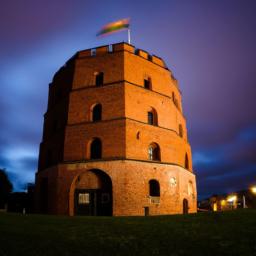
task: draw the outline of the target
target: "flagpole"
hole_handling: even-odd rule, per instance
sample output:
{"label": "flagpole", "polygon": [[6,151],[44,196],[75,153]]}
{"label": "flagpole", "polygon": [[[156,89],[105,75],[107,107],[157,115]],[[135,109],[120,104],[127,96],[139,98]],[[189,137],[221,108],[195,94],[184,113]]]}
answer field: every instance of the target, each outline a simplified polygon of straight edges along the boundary
{"label": "flagpole", "polygon": [[131,44],[131,38],[130,33],[130,29],[128,29],[128,44]]}

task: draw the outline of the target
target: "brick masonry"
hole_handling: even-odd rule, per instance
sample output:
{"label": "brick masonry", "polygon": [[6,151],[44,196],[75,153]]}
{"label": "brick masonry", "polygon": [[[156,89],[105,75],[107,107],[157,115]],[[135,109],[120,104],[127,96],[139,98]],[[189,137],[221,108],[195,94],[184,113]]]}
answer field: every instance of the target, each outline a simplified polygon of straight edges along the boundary
{"label": "brick masonry", "polygon": [[[129,160],[116,160],[114,161],[94,161],[86,163],[62,164],[51,168],[39,174],[39,179],[43,177],[48,177],[50,181],[52,191],[51,192],[52,195],[50,203],[50,213],[55,214],[74,215],[74,191],[78,177],[82,178],[87,175],[87,180],[90,175],[90,170],[95,169],[103,170],[111,178],[113,189],[113,216],[144,215],[144,207],[149,207],[149,212],[153,215],[182,213],[182,202],[184,198],[188,200],[189,204],[189,212],[196,212],[196,198],[195,175],[181,167],[175,165],[144,162]],[[149,190],[149,180],[154,179],[159,180],[160,186],[160,204],[150,203]],[[87,184],[87,188],[96,188],[99,186],[92,181]],[[190,195],[188,186],[189,182],[193,182],[193,190]],[[172,178],[176,178],[176,184],[171,184]]]}

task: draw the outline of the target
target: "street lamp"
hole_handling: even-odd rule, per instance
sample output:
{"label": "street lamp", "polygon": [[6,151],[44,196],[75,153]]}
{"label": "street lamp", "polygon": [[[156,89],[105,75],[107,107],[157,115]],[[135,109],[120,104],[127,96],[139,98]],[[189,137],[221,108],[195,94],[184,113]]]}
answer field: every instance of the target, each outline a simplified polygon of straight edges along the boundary
{"label": "street lamp", "polygon": [[252,186],[254,187],[251,187],[251,192],[255,194],[256,194],[256,186]]}

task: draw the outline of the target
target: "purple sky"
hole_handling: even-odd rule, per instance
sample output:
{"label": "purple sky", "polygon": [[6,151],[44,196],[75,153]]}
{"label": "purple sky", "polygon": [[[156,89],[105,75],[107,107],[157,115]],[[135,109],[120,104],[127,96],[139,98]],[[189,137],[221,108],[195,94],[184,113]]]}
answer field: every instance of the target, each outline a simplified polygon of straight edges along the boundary
{"label": "purple sky", "polygon": [[46,110],[48,85],[54,74],[76,51],[101,45],[127,41],[127,32],[122,32],[98,39],[95,35],[102,26],[109,22],[122,18],[131,17],[131,28],[132,44],[149,52],[163,58],[178,80],[183,94],[183,103],[193,155],[194,169],[197,176],[199,198],[216,193],[230,192],[240,189],[247,188],[249,184],[256,182],[256,14],[256,0],[215,0],[137,1],[125,1],[47,0],[41,1],[29,0],[9,1],[1,1],[0,16],[0,83],[1,87],[0,106],[0,168],[6,168],[16,190],[22,189],[27,182],[33,182],[37,166],[38,150],[42,135],[43,115]]}

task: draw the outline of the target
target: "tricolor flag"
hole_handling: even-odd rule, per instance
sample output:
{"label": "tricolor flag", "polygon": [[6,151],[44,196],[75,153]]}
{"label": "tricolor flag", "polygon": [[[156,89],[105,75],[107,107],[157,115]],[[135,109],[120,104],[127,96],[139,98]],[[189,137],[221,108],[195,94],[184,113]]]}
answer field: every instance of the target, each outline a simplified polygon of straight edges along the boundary
{"label": "tricolor flag", "polygon": [[105,35],[120,31],[125,29],[129,29],[130,22],[129,24],[130,19],[128,18],[126,19],[122,19],[108,24],[103,27],[97,34],[97,36]]}

